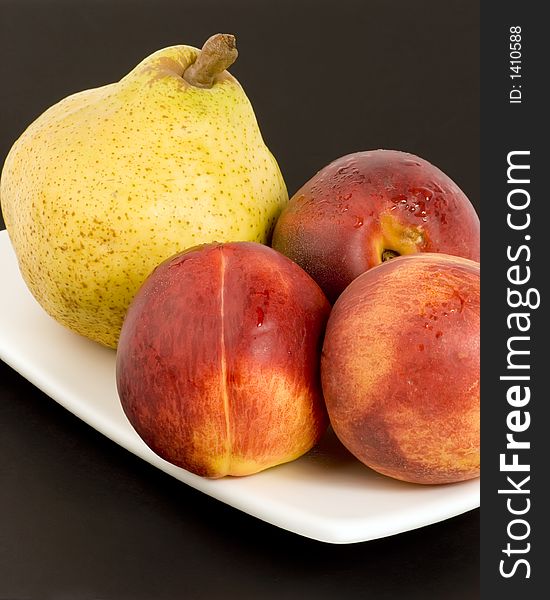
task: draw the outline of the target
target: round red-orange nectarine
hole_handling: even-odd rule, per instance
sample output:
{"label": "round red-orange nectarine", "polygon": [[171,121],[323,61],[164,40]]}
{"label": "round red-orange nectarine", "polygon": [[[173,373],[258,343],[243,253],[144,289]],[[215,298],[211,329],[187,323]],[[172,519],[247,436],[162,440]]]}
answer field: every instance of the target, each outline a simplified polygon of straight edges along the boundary
{"label": "round red-orange nectarine", "polygon": [[339,439],[357,458],[376,471],[404,481],[428,484],[455,482],[477,477],[479,473],[479,343],[480,291],[479,264],[466,259],[440,254],[424,253],[395,259],[369,270],[351,283],[334,305],[327,327],[321,362],[322,385],[331,423]]}

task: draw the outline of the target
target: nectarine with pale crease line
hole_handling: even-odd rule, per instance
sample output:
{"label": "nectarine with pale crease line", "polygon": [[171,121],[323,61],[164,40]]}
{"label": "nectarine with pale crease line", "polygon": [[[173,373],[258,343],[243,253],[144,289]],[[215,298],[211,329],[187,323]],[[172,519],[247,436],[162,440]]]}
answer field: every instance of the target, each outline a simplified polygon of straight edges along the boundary
{"label": "nectarine with pale crease line", "polygon": [[330,305],[317,284],[297,265],[271,248],[255,243],[212,244],[191,249],[164,262],[149,276],[132,303],[123,324],[117,356],[117,383],[121,402],[128,419],[147,444],[163,458],[196,474],[214,478],[226,475],[246,475],[295,459],[310,449],[324,432],[328,421],[321,391],[319,369],[321,345]]}

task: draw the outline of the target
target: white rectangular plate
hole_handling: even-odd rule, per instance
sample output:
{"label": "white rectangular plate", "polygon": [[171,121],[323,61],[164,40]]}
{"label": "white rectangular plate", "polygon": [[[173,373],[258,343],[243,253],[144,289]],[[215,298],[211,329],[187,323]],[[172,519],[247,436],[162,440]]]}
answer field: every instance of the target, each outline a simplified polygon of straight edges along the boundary
{"label": "white rectangular plate", "polygon": [[319,446],[298,460],[249,477],[214,480],[203,479],[168,463],[153,453],[137,435],[127,420],[119,403],[115,381],[115,352],[70,332],[50,318],[35,301],[22,280],[7,233],[3,230],[0,234],[0,358],[55,400],[84,421],[126,449],[179,480],[223,502],[272,524],[304,536],[329,543],[353,543],[392,535],[450,518],[479,506],[479,480],[440,486],[424,486],[404,483],[379,475],[361,464],[343,449],[330,432]]}

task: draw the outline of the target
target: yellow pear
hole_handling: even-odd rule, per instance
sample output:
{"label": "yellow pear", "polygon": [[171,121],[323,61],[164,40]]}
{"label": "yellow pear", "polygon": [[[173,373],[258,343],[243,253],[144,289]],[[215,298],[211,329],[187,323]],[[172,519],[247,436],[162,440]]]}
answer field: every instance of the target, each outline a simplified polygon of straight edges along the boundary
{"label": "yellow pear", "polygon": [[3,214],[24,280],[37,300],[52,317],[72,330],[108,346],[115,347],[127,307],[144,279],[162,260],[188,247],[211,241],[249,241],[268,242],[274,223],[289,198],[278,165],[263,141],[251,104],[237,80],[226,71],[237,56],[234,36],[219,33],[208,40],[201,50],[183,45],[161,49],[145,59],[119,82],[74,94],[48,109],[22,134],[9,153],[2,172],[0,195]]}

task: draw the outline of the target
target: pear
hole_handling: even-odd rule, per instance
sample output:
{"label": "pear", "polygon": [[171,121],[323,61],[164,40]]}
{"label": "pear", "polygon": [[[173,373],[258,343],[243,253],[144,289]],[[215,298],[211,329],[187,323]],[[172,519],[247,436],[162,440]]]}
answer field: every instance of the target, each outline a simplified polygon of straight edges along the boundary
{"label": "pear", "polygon": [[36,299],[54,319],[80,334],[111,347],[116,347],[126,309],[143,281],[155,267],[170,255],[206,242],[250,241],[268,243],[276,219],[289,198],[278,164],[264,143],[251,105],[240,84],[227,70],[237,56],[234,36],[219,33],[207,40],[202,49],[181,45],[161,49],[145,59],[119,82],[71,95],[45,111],[15,143],[7,157],[1,176],[0,197],[6,225],[25,282]]}

